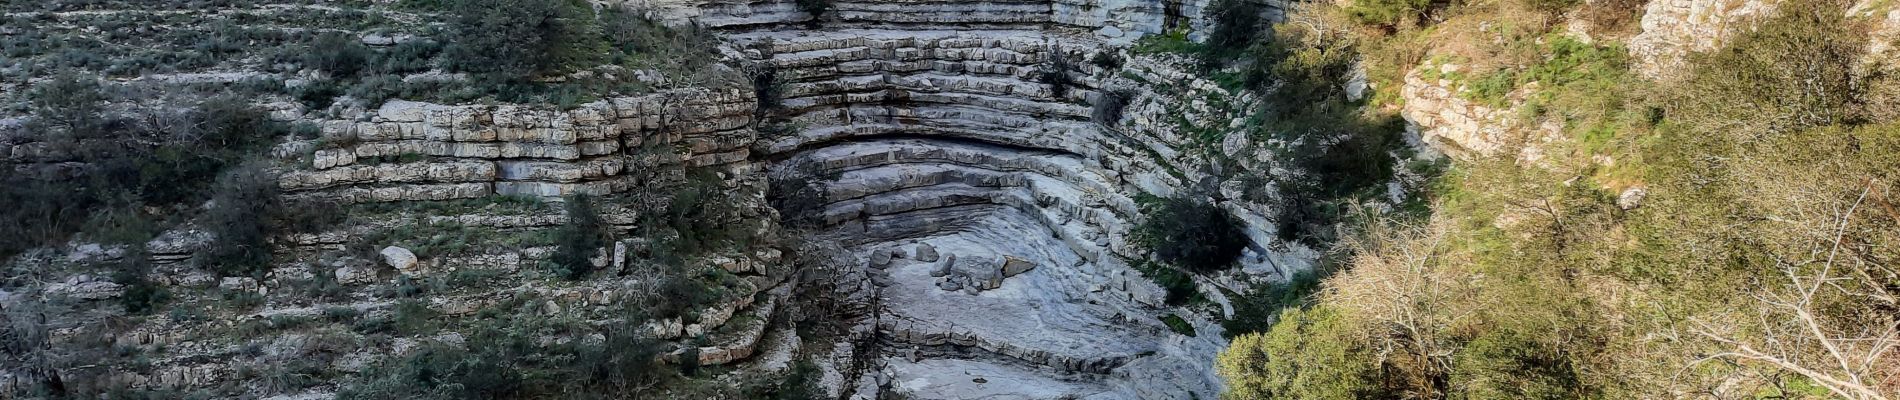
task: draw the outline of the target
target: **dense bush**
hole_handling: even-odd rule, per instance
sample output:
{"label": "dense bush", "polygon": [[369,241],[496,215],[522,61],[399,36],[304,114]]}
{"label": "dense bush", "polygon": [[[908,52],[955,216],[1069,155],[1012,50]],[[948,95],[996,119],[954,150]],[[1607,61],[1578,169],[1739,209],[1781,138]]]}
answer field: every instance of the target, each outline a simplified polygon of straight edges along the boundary
{"label": "dense bush", "polygon": [[1118,125],[1123,117],[1127,106],[1134,96],[1134,91],[1123,89],[1121,90],[1109,90],[1100,92],[1093,107],[1091,117],[1095,123],[1108,127],[1114,127]]}
{"label": "dense bush", "polygon": [[571,280],[585,279],[595,269],[591,260],[612,240],[604,223],[594,208],[592,196],[583,195],[573,195],[566,200],[566,212],[568,220],[556,234],[557,249],[551,259],[557,270],[561,275]]}
{"label": "dense bush", "polygon": [[1046,63],[1039,66],[1036,77],[1037,81],[1050,87],[1052,96],[1058,99],[1065,99],[1074,84],[1074,79],[1070,74],[1074,68],[1065,52],[1058,48],[1051,48],[1046,52],[1047,58]]}
{"label": "dense bush", "polygon": [[825,173],[822,166],[817,163],[803,163],[791,175],[772,179],[768,199],[773,207],[778,212],[783,226],[798,229],[807,229],[819,227],[824,222],[822,218],[829,199],[827,182],[838,179],[838,172]]}
{"label": "dense bush", "polygon": [[102,112],[106,98],[96,80],[74,74],[62,74],[54,79],[33,88],[30,97],[30,109],[34,116],[32,122],[48,131],[61,130],[72,137],[89,138],[101,135],[100,128],[106,124],[107,119]]}
{"label": "dense bush", "polygon": [[57,182],[9,168],[0,172],[0,200],[10,206],[0,210],[0,227],[17,234],[0,236],[0,259],[29,248],[57,242],[86,227],[93,239],[124,243],[141,241],[157,231],[168,206],[206,200],[210,182],[216,181],[221,171],[256,153],[259,148],[287,130],[236,96],[214,96],[178,111],[178,104],[135,108],[136,117],[103,113],[108,96],[95,81],[67,76],[33,88],[32,117],[25,133],[61,149],[86,166],[75,179]]}
{"label": "dense bush", "polygon": [[788,85],[779,79],[777,67],[767,64],[752,72],[751,78],[757,104],[755,114],[761,118],[783,108],[784,95]]}
{"label": "dense bush", "polygon": [[[1900,220],[1887,204],[1900,174],[1900,126],[1870,90],[1892,78],[1854,72],[1866,53],[1864,21],[1844,12],[1847,1],[1784,2],[1775,15],[1739,24],[1721,47],[1689,57],[1685,68],[1666,70],[1657,82],[1636,77],[1615,38],[1582,44],[1511,3],[1468,6],[1439,26],[1369,26],[1354,33],[1361,49],[1391,49],[1427,43],[1465,65],[1487,65],[1467,95],[1517,110],[1520,122],[1562,132],[1560,140],[1534,143],[1538,161],[1527,164],[1511,145],[1498,157],[1461,157],[1436,184],[1431,216],[1357,224],[1332,252],[1346,261],[1313,296],[1249,296],[1235,301],[1236,312],[1255,322],[1273,318],[1267,307],[1286,306],[1265,334],[1242,334],[1221,358],[1218,368],[1234,398],[1667,398],[1689,393],[1730,393],[1791,398],[1856,397],[1897,392],[1894,355],[1862,351],[1896,326],[1894,248],[1900,248]],[[1600,16],[1602,5],[1553,2],[1549,10],[1574,18],[1628,19],[1627,9]],[[1327,164],[1349,170],[1376,151],[1353,151]],[[1530,21],[1529,32],[1499,34],[1500,20]],[[1264,323],[1239,324],[1232,331],[1258,330]],[[1361,1],[1338,12],[1382,5]],[[1369,72],[1389,80],[1404,71]]]}
{"label": "dense bush", "polygon": [[1115,71],[1119,70],[1124,66],[1125,60],[1115,49],[1108,49],[1098,52],[1091,56],[1090,61],[1092,64],[1106,71]]}
{"label": "dense bush", "polygon": [[218,179],[213,198],[213,205],[205,217],[205,228],[214,234],[215,240],[195,258],[222,276],[260,276],[271,268],[272,250],[269,239],[272,231],[272,218],[281,208],[276,177],[258,166],[247,166],[231,170]]}
{"label": "dense bush", "polygon": [[336,77],[353,77],[371,62],[371,50],[351,35],[331,32],[321,34],[314,40],[305,54],[303,62],[305,67],[325,71]]}
{"label": "dense bush", "polygon": [[1185,305],[1193,301],[1200,300],[1202,295],[1192,276],[1179,270],[1174,269],[1148,262],[1144,262],[1136,265],[1137,270],[1145,277],[1151,280],[1164,290],[1164,304],[1175,306]]}
{"label": "dense bush", "polygon": [[811,23],[816,23],[820,20],[830,11],[833,6],[833,0],[795,0],[796,6],[802,11],[811,16]]}
{"label": "dense bush", "polygon": [[1162,261],[1201,273],[1213,272],[1231,266],[1247,246],[1249,241],[1239,220],[1213,204],[1184,197],[1177,197],[1161,200],[1145,208],[1147,215],[1134,229],[1135,239]]}
{"label": "dense bush", "polygon": [[1390,26],[1417,24],[1428,18],[1431,13],[1435,11],[1436,3],[1432,0],[1359,0],[1354,2],[1346,10],[1352,16],[1363,23]]}
{"label": "dense bush", "polygon": [[144,277],[150,271],[150,262],[143,243],[131,245],[118,263],[112,277],[114,282],[123,286],[125,290],[119,299],[120,303],[127,313],[137,315],[147,314],[161,306],[170,299],[170,294],[164,287]]}
{"label": "dense bush", "polygon": [[1378,398],[1398,398],[1397,394],[1384,391],[1378,379],[1378,364],[1372,361],[1375,351],[1352,339],[1353,333],[1363,328],[1334,309],[1322,307],[1310,309],[1289,309],[1273,327],[1270,334],[1239,335],[1217,359],[1216,369],[1228,385],[1224,398],[1253,399],[1296,398],[1300,399],[1339,400]]}
{"label": "dense bush", "polygon": [[1213,27],[1205,42],[1207,53],[1202,56],[1221,62],[1234,58],[1261,40],[1269,27],[1262,17],[1263,10],[1253,1],[1245,0],[1218,0],[1205,9],[1206,17]]}
{"label": "dense bush", "polygon": [[654,257],[670,265],[680,265],[689,257],[719,250],[742,247],[754,242],[755,222],[748,222],[739,203],[728,193],[724,182],[711,170],[688,171],[686,182],[679,185],[654,189],[672,192],[667,194],[666,209],[644,215],[643,227],[652,230],[646,236],[664,238],[653,246]]}
{"label": "dense bush", "polygon": [[1309,296],[1318,291],[1321,280],[1320,273],[1313,271],[1303,271],[1293,275],[1287,282],[1278,282],[1257,287],[1250,291],[1239,296],[1228,296],[1235,311],[1232,317],[1222,321],[1223,334],[1230,338],[1240,335],[1267,331],[1277,321],[1279,313],[1291,307],[1300,307],[1305,305]]}
{"label": "dense bush", "polygon": [[518,80],[561,72],[568,67],[579,64],[594,54],[601,42],[599,29],[591,9],[580,2],[569,0],[456,0],[451,5],[447,48],[445,52],[447,65],[455,70],[490,75],[506,80]]}

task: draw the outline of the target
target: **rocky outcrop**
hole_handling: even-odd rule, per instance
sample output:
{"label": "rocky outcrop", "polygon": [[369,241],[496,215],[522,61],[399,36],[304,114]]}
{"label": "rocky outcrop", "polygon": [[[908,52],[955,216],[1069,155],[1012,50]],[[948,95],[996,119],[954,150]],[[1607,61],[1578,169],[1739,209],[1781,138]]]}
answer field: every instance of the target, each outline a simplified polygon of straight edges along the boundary
{"label": "rocky outcrop", "polygon": [[[647,5],[656,7],[658,14],[682,23],[688,20],[723,29],[753,29],[783,26],[838,25],[853,27],[872,27],[895,31],[935,29],[1016,29],[1039,30],[1051,26],[1090,33],[1094,36],[1115,43],[1126,44],[1144,35],[1185,29],[1197,36],[1208,30],[1203,16],[1213,0],[981,0],[977,1],[925,0],[875,1],[867,0],[839,0],[831,2],[830,11],[816,19],[802,10],[791,0],[701,1],[646,1]],[[1246,0],[1256,2],[1268,17],[1276,18],[1284,12],[1286,2],[1279,0]]]}
{"label": "rocky outcrop", "polygon": [[[1210,155],[1198,149],[1196,129],[1226,130],[1242,115],[1221,105],[1251,102],[1172,66],[1173,60],[1129,56],[1101,37],[999,23],[982,30],[940,31],[927,22],[905,22],[904,29],[851,26],[813,30],[747,30],[729,36],[789,81],[780,117],[789,129],[762,138],[754,148],[774,180],[816,186],[811,202],[820,237],[838,241],[867,267],[882,311],[876,316],[878,337],[888,345],[922,348],[926,351],[876,355],[886,363],[910,366],[889,371],[896,382],[941,380],[955,373],[912,358],[956,357],[1000,371],[1028,364],[1035,371],[1017,379],[1083,382],[1101,398],[1214,397],[1219,386],[1207,365],[1222,343],[1217,334],[1184,339],[1158,321],[1165,292],[1128,265],[1146,256],[1126,235],[1141,215],[1135,196],[1187,193],[1192,185],[1225,179],[1204,169]],[[1272,237],[1268,206],[1231,200],[1225,204],[1258,228],[1243,271],[1268,279],[1299,268]],[[1111,86],[1136,92],[1125,117],[1112,128],[1092,120],[1092,105]],[[1246,142],[1220,150],[1262,172],[1271,168],[1270,151]],[[950,384],[915,393],[925,398],[961,398],[985,393]],[[1098,55],[1127,58],[1127,68],[1112,70],[1085,61]],[[931,261],[896,250],[925,247],[937,256]],[[1047,71],[1066,63],[1065,77],[1052,82]],[[1032,388],[988,389],[1000,393],[1039,393]]]}
{"label": "rocky outcrop", "polygon": [[1420,69],[1430,68],[1443,70],[1457,68],[1457,65],[1423,65],[1406,74],[1399,94],[1404,101],[1400,114],[1417,129],[1420,138],[1435,147],[1449,153],[1483,156],[1496,155],[1515,139],[1511,135],[1520,133],[1514,130],[1515,116],[1510,109],[1495,108],[1466,99],[1459,94],[1464,88],[1447,79],[1428,80]]}
{"label": "rocky outcrop", "polygon": [[1753,19],[1763,17],[1773,12],[1779,0],[1712,1],[1702,0],[1653,0],[1648,3],[1640,23],[1643,31],[1631,39],[1628,48],[1635,61],[1633,69],[1643,76],[1652,79],[1664,79],[1680,71],[1688,54],[1716,48],[1737,27],[1745,27]]}
{"label": "rocky outcrop", "polygon": [[643,185],[666,166],[706,167],[743,165],[754,136],[750,118],[755,105],[750,92],[738,90],[681,90],[601,101],[566,110],[521,106],[450,106],[394,100],[353,120],[309,120],[322,127],[322,136],[312,146],[321,148],[303,156],[309,167],[282,173],[280,187],[295,196],[332,199],[347,202],[376,202],[459,199],[503,195],[554,197],[577,193],[603,194],[624,192]]}

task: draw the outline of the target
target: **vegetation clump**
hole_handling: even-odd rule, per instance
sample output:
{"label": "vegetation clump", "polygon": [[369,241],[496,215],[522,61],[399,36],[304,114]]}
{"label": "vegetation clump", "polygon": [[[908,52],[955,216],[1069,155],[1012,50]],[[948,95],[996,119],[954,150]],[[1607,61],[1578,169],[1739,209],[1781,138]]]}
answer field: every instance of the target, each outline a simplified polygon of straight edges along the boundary
{"label": "vegetation clump", "polygon": [[473,73],[490,74],[504,80],[518,80],[558,72],[591,56],[591,51],[601,44],[599,27],[590,8],[572,0],[456,0],[451,3],[449,12],[453,17],[449,22],[448,46],[444,51],[446,64],[452,68]]}
{"label": "vegetation clump", "polygon": [[[1456,5],[1379,1],[1313,9],[1307,20],[1347,25],[1351,47],[1369,59],[1396,61],[1366,74],[1381,85],[1396,84],[1404,68],[1434,64],[1403,48],[1428,41],[1472,72],[1457,79],[1469,99],[1516,110],[1516,120],[1561,133],[1562,141],[1512,145],[1498,157],[1471,156],[1459,160],[1436,182],[1429,215],[1382,214],[1348,226],[1330,241],[1340,263],[1313,281],[1238,299],[1229,330],[1239,333],[1216,365],[1234,398],[1645,398],[1701,393],[1798,398],[1878,398],[1896,393],[1893,353],[1874,350],[1893,345],[1896,275],[1889,264],[1900,218],[1883,206],[1900,172],[1900,150],[1890,93],[1864,90],[1892,84],[1892,77],[1856,71],[1866,52],[1864,23],[1844,11],[1845,3],[1818,0],[1783,4],[1780,11],[1733,32],[1719,48],[1688,57],[1688,68],[1654,82],[1639,76],[1615,35],[1585,43],[1553,30],[1552,18],[1624,19],[1579,1],[1524,1]],[[1517,160],[1520,148],[1539,151],[1535,164]]]}
{"label": "vegetation clump", "polygon": [[571,280],[585,279],[594,269],[593,260],[609,242],[611,238],[603,221],[594,207],[592,196],[583,195],[570,196],[565,202],[567,221],[555,235],[555,242],[558,247],[550,260],[559,274]]}
{"label": "vegetation clump", "polygon": [[1039,67],[1036,76],[1037,81],[1049,87],[1052,96],[1058,99],[1065,99],[1075,83],[1071,72],[1074,68],[1065,52],[1058,48],[1052,48],[1047,51],[1047,62]]}
{"label": "vegetation clump", "polygon": [[1102,91],[1097,97],[1092,109],[1091,117],[1094,122],[1106,127],[1114,127],[1120,124],[1129,103],[1135,95],[1133,91],[1125,89]]}
{"label": "vegetation clump", "polygon": [[1245,249],[1249,242],[1239,220],[1213,204],[1184,197],[1156,200],[1148,209],[1148,215],[1134,230],[1136,241],[1151,251],[1157,259],[1199,273],[1215,272],[1231,266]]}

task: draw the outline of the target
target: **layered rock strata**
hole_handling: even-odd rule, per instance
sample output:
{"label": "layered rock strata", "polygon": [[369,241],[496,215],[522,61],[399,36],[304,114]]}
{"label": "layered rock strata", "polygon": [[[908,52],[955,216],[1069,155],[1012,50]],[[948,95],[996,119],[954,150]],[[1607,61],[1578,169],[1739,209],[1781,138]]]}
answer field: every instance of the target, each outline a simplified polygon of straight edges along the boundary
{"label": "layered rock strata", "polygon": [[[1084,61],[1102,49],[1124,58],[1090,34],[1008,29],[954,31],[850,29],[732,33],[735,44],[773,66],[788,80],[782,123],[797,128],[760,139],[755,149],[776,181],[798,181],[819,187],[814,214],[821,236],[838,241],[872,271],[879,303],[878,331],[887,348],[878,367],[901,390],[923,398],[964,398],[981,395],[1123,398],[1213,397],[1220,386],[1208,367],[1223,343],[1208,320],[1196,319],[1205,333],[1194,337],[1174,333],[1161,322],[1165,293],[1129,265],[1145,257],[1127,235],[1140,216],[1135,196],[1179,194],[1209,174],[1179,172],[1197,164],[1175,122],[1185,110],[1163,99],[1130,108],[1128,129],[1110,129],[1091,119],[1092,107],[1110,83],[1137,85],[1103,67],[1071,62],[1065,89],[1041,79],[1057,57]],[[1269,229],[1264,234],[1249,264],[1274,265]],[[1265,221],[1256,207],[1228,204],[1251,221]],[[968,373],[997,383],[972,385]],[[1167,73],[1146,70],[1126,73],[1137,76]]]}

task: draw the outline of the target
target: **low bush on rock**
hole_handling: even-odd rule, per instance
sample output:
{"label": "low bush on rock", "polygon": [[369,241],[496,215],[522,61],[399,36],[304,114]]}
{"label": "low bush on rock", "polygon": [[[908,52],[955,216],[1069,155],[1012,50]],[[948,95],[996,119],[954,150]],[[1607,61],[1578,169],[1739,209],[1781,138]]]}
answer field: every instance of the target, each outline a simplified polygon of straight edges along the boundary
{"label": "low bush on rock", "polygon": [[1092,110],[1092,120],[1098,124],[1108,127],[1114,127],[1118,125],[1134,95],[1133,91],[1122,89],[1120,90],[1110,90],[1101,92]]}
{"label": "low bush on rock", "polygon": [[1047,63],[1040,66],[1036,76],[1037,81],[1050,87],[1052,96],[1058,99],[1066,98],[1070,90],[1074,85],[1074,79],[1070,74],[1074,67],[1066,54],[1060,48],[1050,48],[1047,52]]}
{"label": "low bush on rock", "polygon": [[1147,207],[1147,216],[1135,229],[1134,234],[1137,242],[1152,252],[1157,259],[1199,273],[1215,272],[1232,265],[1249,243],[1240,221],[1222,209],[1210,203],[1182,197],[1176,197],[1153,202]]}

